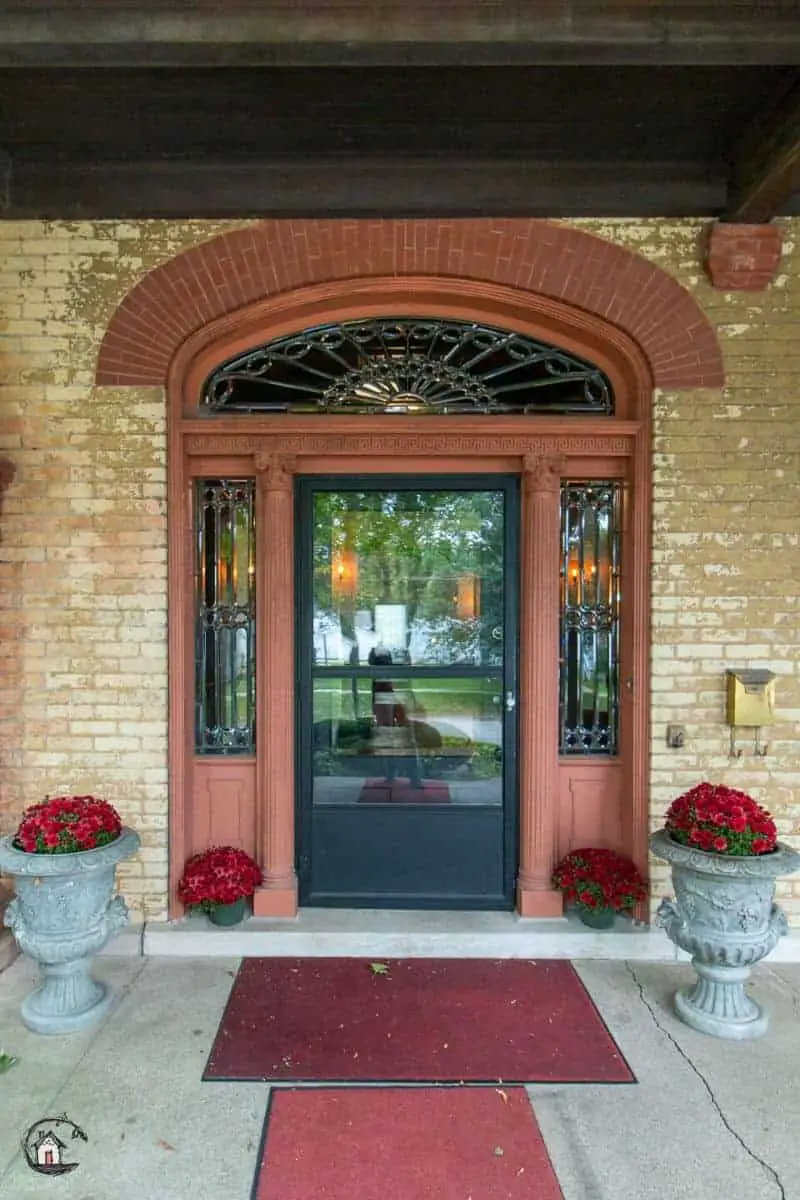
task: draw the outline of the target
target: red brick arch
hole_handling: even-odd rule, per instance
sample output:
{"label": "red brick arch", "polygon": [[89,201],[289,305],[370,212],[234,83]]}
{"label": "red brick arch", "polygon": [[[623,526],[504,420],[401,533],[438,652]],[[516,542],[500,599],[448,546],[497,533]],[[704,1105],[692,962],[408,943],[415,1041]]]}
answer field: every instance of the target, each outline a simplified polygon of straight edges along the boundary
{"label": "red brick arch", "polygon": [[492,282],[558,300],[600,317],[627,333],[640,347],[649,364],[655,385],[667,389],[720,386],[725,382],[721,354],[713,328],[689,292],[663,270],[632,252],[578,230],[537,219],[423,220],[268,220],[226,233],[186,251],[148,273],[123,300],[112,317],[100,349],[95,381],[102,386],[165,385],[170,364],[178,348],[196,331],[227,314],[265,298],[315,283],[371,276],[436,276]]}

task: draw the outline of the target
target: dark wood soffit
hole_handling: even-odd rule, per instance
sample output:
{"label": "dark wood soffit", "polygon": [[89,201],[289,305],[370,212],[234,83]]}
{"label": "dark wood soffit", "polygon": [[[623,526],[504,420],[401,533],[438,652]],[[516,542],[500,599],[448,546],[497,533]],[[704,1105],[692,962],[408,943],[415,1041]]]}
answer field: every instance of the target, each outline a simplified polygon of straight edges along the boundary
{"label": "dark wood soffit", "polygon": [[599,6],[595,0],[428,0],[353,2],[338,0],[284,0],[267,4],[244,0],[191,0],[85,0],[78,6],[73,0],[0,3],[0,65],[253,65],[509,63],[737,63],[792,64],[800,62],[800,14],[795,0],[772,0],[772,4],[726,0],[612,0]]}
{"label": "dark wood soffit", "polygon": [[716,215],[723,210],[726,197],[724,176],[706,172],[693,164],[605,164],[571,165],[509,161],[393,160],[326,161],[275,162],[106,162],[99,165],[53,162],[10,164],[7,206],[0,214],[7,219],[75,219],[307,217],[466,217],[482,215],[544,217],[669,217]]}
{"label": "dark wood soffit", "polygon": [[730,178],[724,220],[755,225],[768,221],[777,214],[785,211],[793,196],[800,192],[800,84],[796,84],[776,98],[774,106],[760,116],[746,133],[734,161]]}

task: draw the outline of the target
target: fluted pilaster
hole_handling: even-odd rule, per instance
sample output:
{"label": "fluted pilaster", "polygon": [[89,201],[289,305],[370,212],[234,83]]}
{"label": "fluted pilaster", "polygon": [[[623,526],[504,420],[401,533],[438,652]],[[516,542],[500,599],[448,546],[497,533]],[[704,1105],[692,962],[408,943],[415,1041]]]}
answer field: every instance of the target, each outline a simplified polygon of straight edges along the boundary
{"label": "fluted pilaster", "polygon": [[521,570],[520,773],[520,843],[517,906],[521,916],[560,916],[563,907],[560,894],[551,888],[550,877],[555,864],[558,768],[560,480],[565,460],[557,456],[537,456],[524,459]]}
{"label": "fluted pilaster", "polygon": [[293,713],[295,668],[294,653],[294,535],[293,458],[274,455],[256,457],[257,483],[257,561],[259,565],[257,584],[257,839],[265,882],[254,898],[254,913],[259,916],[293,916],[297,909],[294,832],[294,722]]}

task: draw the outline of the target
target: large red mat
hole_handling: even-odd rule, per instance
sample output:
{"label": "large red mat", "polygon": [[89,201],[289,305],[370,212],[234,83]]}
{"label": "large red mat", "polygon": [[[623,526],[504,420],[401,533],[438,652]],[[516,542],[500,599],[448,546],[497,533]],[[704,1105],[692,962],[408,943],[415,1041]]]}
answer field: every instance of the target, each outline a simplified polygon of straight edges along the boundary
{"label": "large red mat", "polygon": [[369,959],[316,959],[247,958],[241,964],[203,1078],[287,1082],[611,1082],[628,1083],[636,1081],[575,971],[566,961],[384,959],[385,973],[375,973]]}
{"label": "large red mat", "polygon": [[273,1091],[254,1200],[432,1200],[562,1200],[561,1192],[526,1093],[521,1089],[477,1088],[347,1089]]}

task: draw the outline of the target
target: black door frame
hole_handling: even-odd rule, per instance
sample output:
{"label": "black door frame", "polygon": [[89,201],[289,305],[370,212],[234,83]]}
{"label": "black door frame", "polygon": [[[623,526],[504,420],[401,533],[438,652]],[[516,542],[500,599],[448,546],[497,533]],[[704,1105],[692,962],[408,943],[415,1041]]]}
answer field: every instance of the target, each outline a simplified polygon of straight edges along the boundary
{"label": "black door frame", "polygon": [[[402,901],[405,909],[514,910],[518,862],[519,788],[518,725],[521,491],[519,474],[489,472],[464,474],[342,474],[296,475],[295,480],[295,561],[296,684],[295,697],[296,862],[300,904],[329,907],[356,907],[359,903],[351,898],[326,897],[324,901],[314,899],[311,889],[312,870],[313,768],[312,733],[313,677],[313,591],[309,585],[313,546],[314,524],[312,516],[313,493],[320,491],[504,491],[504,657],[501,682],[501,709],[503,716],[503,833],[502,896],[453,898],[445,907],[422,898],[418,902]],[[475,668],[424,668],[425,677],[475,676]],[[399,907],[397,900],[370,896],[369,907]],[[364,668],[330,668],[337,677],[364,673]],[[514,698],[510,710],[505,701],[508,695]]]}

